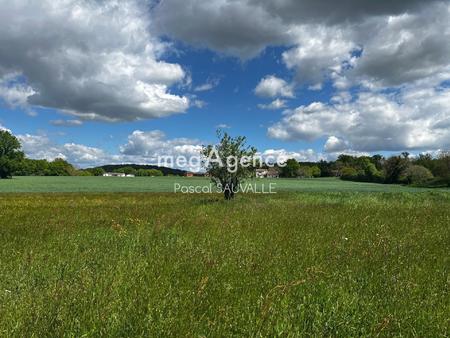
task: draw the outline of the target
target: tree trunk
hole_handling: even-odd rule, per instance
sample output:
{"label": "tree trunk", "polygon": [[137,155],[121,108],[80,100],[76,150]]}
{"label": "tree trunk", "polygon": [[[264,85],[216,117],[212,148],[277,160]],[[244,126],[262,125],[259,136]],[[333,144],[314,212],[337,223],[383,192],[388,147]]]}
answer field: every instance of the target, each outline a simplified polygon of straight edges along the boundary
{"label": "tree trunk", "polygon": [[223,186],[224,187],[223,190],[225,200],[230,200],[234,199],[235,195],[235,185],[232,183],[228,183]]}

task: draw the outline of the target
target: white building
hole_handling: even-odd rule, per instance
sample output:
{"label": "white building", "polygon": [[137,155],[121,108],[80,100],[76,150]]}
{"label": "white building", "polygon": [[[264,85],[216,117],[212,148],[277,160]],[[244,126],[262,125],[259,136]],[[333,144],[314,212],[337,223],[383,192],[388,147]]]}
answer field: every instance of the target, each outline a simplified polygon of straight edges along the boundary
{"label": "white building", "polygon": [[[120,173],[108,172],[103,174],[104,177],[125,177],[128,176],[124,173]],[[134,175],[133,176],[134,178]]]}
{"label": "white building", "polygon": [[277,178],[279,177],[279,173],[277,169],[273,168],[270,168],[266,169],[256,169],[255,174],[256,174],[256,178]]}

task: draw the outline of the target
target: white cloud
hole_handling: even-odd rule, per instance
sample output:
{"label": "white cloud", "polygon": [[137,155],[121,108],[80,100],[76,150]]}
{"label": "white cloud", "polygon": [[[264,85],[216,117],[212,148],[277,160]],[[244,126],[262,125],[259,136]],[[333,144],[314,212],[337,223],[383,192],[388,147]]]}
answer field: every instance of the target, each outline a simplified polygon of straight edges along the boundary
{"label": "white cloud", "polygon": [[25,84],[15,81],[18,75],[19,74],[9,74],[0,78],[0,99],[4,100],[7,104],[13,107],[26,107],[28,98],[29,97],[36,93],[32,88]]}
{"label": "white cloud", "polygon": [[316,162],[326,158],[324,155],[316,152],[312,149],[301,150],[297,151],[288,151],[284,149],[268,149],[260,153],[261,156],[265,162],[269,162],[273,163],[275,162],[282,163],[289,159],[295,159],[302,162]]}
{"label": "white cloud", "polygon": [[205,101],[197,99],[196,99],[192,101],[192,106],[193,106],[200,109],[205,107],[208,104]]}
{"label": "white cloud", "polygon": [[259,109],[276,110],[281,109],[286,107],[286,100],[279,99],[275,99],[275,100],[271,102],[268,104],[258,104]]}
{"label": "white cloud", "polygon": [[0,28],[0,44],[2,48],[0,55],[0,78],[3,84],[0,88],[0,95],[9,103],[54,108],[87,119],[98,119],[112,121],[132,120],[161,117],[186,111],[190,102],[186,97],[170,94],[169,87],[184,80],[185,74],[180,65],[165,62],[160,59],[169,47],[148,31],[149,19],[146,13],[147,8],[144,3],[132,0],[93,1],[89,2],[73,0],[50,1],[46,0],[35,2],[18,0],[16,1],[1,1]]}
{"label": "white cloud", "polygon": [[[138,163],[145,163],[158,164],[158,160],[165,156],[170,156],[175,160],[179,157],[183,157],[188,160],[193,157],[199,157],[202,146],[198,140],[183,138],[167,139],[165,134],[161,131],[157,130],[149,131],[143,131],[137,130],[128,136],[128,142],[124,145],[120,147],[120,155],[123,161]],[[173,163],[167,162],[165,166],[174,166],[184,170],[197,171],[201,170],[201,163],[195,162],[192,166],[188,163],[186,167],[179,165],[175,162]]]}
{"label": "white cloud", "polygon": [[79,120],[71,119],[73,120],[67,120],[59,119],[57,120],[51,120],[50,123],[51,125],[56,126],[68,127],[81,126],[83,123],[83,121]]}
{"label": "white cloud", "polygon": [[195,87],[194,90],[194,91],[198,92],[209,91],[213,89],[219,85],[220,81],[220,79],[218,78],[211,78],[213,79],[208,79],[205,83]]}
{"label": "white cloud", "polygon": [[264,8],[249,1],[239,1],[217,0],[210,1],[194,0],[170,0],[168,1],[160,1],[153,12],[153,19],[152,26],[162,33],[191,44],[202,47],[206,47],[226,54],[238,56],[243,59],[251,58],[259,54],[266,46],[275,42],[279,44],[287,41],[285,30],[282,20],[271,14]]}
{"label": "white cloud", "polygon": [[348,143],[344,140],[334,136],[329,136],[324,146],[324,150],[327,152],[337,152],[344,151],[349,148]]}
{"label": "white cloud", "polygon": [[450,146],[450,128],[444,128],[450,116],[450,88],[434,89],[421,89],[415,87],[402,89],[397,95],[372,92],[361,92],[354,101],[329,104],[317,102],[285,112],[283,118],[267,130],[270,137],[287,140],[314,140],[323,137],[328,138],[325,148],[329,151],[335,151],[349,145],[351,149],[359,151],[397,151],[407,149],[435,149]]}
{"label": "white cloud", "polygon": [[284,80],[273,75],[269,75],[260,80],[254,91],[257,96],[269,98],[279,97],[294,98],[293,90],[293,86],[289,84]]}
{"label": "white cloud", "polygon": [[[328,0],[285,0],[281,1],[261,0],[245,0],[239,1],[211,0],[207,3],[197,0],[165,0],[156,6],[153,16],[159,30],[184,41],[199,46],[203,46],[243,58],[254,57],[268,46],[281,45],[289,47],[282,58],[288,68],[295,70],[297,83],[310,85],[312,91],[320,87],[324,80],[331,78],[336,88],[345,89],[364,81],[371,85],[394,86],[431,77],[442,77],[444,72],[449,79],[450,69],[450,25],[450,6],[448,1],[436,0],[423,2],[419,0],[403,1],[391,1],[351,0],[344,3]],[[180,6],[187,10],[179,11]]]}
{"label": "white cloud", "polygon": [[26,134],[17,136],[22,145],[22,148],[26,156],[33,159],[45,159],[51,161],[57,158],[61,158],[64,159],[78,167],[83,167],[98,164],[105,164],[110,161],[110,157],[104,150],[97,148],[79,144],[72,143],[58,144],[50,140],[47,135],[34,135]]}
{"label": "white cloud", "polygon": [[227,124],[223,123],[222,124],[218,124],[216,127],[216,128],[221,129],[227,129],[231,128],[231,126]]}
{"label": "white cloud", "polygon": [[283,53],[282,57],[284,62],[288,68],[297,70],[297,82],[307,84],[313,84],[313,89],[321,84],[324,78],[335,72],[339,72],[343,64],[351,58],[351,52],[358,49],[357,44],[351,40],[350,32],[345,28],[333,27],[329,27],[322,25],[303,25],[296,27],[292,32],[298,45]]}

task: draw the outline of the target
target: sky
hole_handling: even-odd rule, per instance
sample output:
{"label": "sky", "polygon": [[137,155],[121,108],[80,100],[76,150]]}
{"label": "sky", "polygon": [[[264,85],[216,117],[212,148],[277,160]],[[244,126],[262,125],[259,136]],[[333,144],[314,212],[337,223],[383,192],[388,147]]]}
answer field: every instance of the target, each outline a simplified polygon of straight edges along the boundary
{"label": "sky", "polygon": [[341,153],[358,155],[379,153],[387,155],[407,151],[413,154],[424,152],[436,153],[450,148],[450,1],[286,0],[0,0],[0,128],[9,130],[20,139],[26,155],[32,158],[64,158],[80,168],[112,163],[129,163],[154,164],[159,155],[196,156],[203,145],[216,142],[216,129],[222,129],[234,136],[242,135],[264,156],[272,155],[304,161],[331,160]]}

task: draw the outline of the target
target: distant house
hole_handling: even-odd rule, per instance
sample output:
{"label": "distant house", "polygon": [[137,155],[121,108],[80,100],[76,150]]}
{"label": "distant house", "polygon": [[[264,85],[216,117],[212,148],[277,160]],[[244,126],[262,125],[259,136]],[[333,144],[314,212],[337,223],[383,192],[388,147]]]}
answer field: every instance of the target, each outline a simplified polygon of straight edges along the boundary
{"label": "distant house", "polygon": [[112,172],[108,172],[103,174],[104,177],[134,177],[136,176],[132,174],[118,173]]}
{"label": "distant house", "polygon": [[186,172],[184,176],[187,177],[194,177],[194,173],[190,172]]}
{"label": "distant house", "polygon": [[277,169],[275,168],[270,168],[266,169],[256,169],[255,174],[256,174],[256,178],[277,178],[279,177],[279,173]]}

